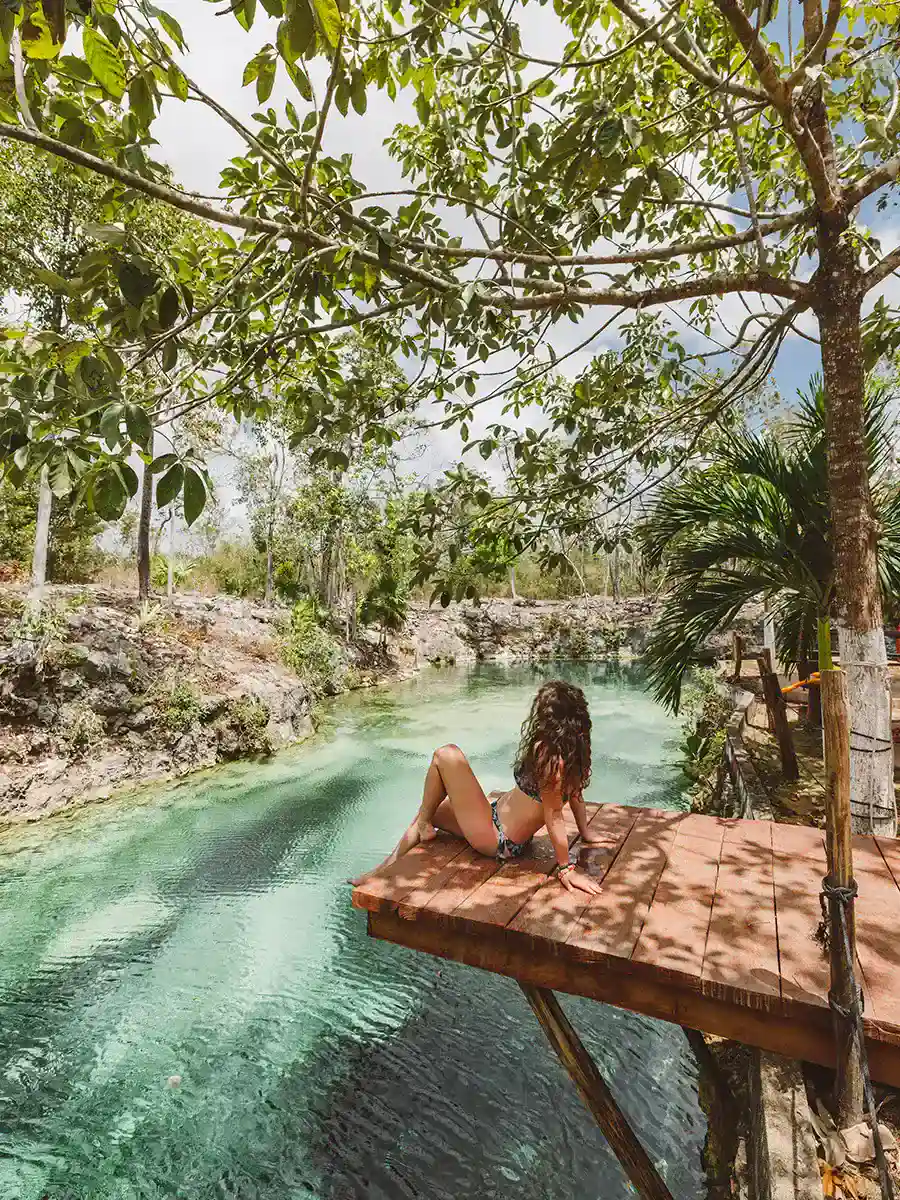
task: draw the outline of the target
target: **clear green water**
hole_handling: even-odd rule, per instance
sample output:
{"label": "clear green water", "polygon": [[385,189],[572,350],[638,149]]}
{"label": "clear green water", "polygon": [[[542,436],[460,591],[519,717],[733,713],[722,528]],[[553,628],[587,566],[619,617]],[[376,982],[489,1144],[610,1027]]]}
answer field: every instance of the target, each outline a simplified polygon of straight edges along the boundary
{"label": "clear green water", "polygon": [[[262,765],[246,764],[131,800],[102,806],[0,837],[0,1200],[128,1200],[178,1197],[187,1200],[391,1197],[612,1200],[630,1193],[619,1168],[554,1060],[513,982],[366,939],[362,915],[351,910],[345,878],[385,854],[416,804],[427,756],[435,745],[451,739],[466,747],[487,787],[508,785],[508,763],[530,696],[545,670],[495,668],[426,676],[389,692],[356,696],[335,704],[326,729],[313,743]],[[566,1005],[679,1200],[703,1194],[700,1155],[706,1125],[696,1099],[696,1069],[680,1030],[590,1002],[566,999]],[[589,690],[595,726],[593,800],[677,804],[672,722],[645,696],[629,671],[595,667],[563,669]]]}

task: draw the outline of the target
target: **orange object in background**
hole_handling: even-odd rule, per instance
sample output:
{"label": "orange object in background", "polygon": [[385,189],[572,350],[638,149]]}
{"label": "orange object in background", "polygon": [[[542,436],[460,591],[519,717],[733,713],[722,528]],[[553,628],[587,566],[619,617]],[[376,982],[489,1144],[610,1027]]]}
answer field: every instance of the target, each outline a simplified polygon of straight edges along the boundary
{"label": "orange object in background", "polygon": [[820,680],[820,672],[813,672],[808,679],[799,681],[785,686],[781,689],[784,696],[795,690],[806,686],[811,683],[818,683]]}

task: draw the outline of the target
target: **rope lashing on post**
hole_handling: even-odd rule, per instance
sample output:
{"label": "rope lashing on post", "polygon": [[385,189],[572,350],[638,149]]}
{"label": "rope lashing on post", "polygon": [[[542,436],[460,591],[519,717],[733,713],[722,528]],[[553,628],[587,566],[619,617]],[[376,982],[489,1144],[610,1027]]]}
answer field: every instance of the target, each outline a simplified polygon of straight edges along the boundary
{"label": "rope lashing on post", "polygon": [[847,922],[847,911],[859,892],[854,879],[851,886],[843,886],[832,883],[830,875],[823,879],[820,898],[825,915],[827,901],[834,900],[839,919],[843,950],[850,981],[850,989],[853,999],[848,1007],[842,1006],[829,991],[829,1005],[843,1020],[852,1026],[852,1033],[857,1045],[863,1081],[864,1100],[872,1133],[875,1157],[881,1191],[884,1200],[894,1200],[893,1187],[879,1129],[877,1112],[869,1069],[863,1022],[863,1007],[862,992],[856,980]]}

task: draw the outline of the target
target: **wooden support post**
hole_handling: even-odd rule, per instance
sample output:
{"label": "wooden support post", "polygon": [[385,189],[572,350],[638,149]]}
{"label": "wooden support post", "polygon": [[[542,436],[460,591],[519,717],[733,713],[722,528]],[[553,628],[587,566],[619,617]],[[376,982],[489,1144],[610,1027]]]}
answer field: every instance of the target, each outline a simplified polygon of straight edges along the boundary
{"label": "wooden support post", "polygon": [[761,655],[757,660],[761,680],[769,719],[769,727],[778,741],[782,767],[782,775],[785,780],[797,780],[799,776],[798,762],[788,719],[786,706],[777,675],[766,669],[766,659]]}
{"label": "wooden support post", "polygon": [[[839,669],[821,669],[821,687],[825,761],[826,851],[830,882],[842,888],[853,888],[852,834],[850,800],[850,738],[845,674]],[[856,1124],[863,1119],[863,1085],[861,1064],[852,1022],[833,1009],[837,1064],[835,1094],[837,1127],[844,1128]],[[833,896],[829,901],[829,936],[831,996],[840,1009],[849,1010],[854,1002],[852,969],[856,956],[855,925],[855,906],[852,901],[845,910],[852,960],[846,960],[840,918],[840,901]]]}
{"label": "wooden support post", "polygon": [[733,645],[734,663],[733,680],[735,684],[739,683],[741,675],[743,659],[744,645],[742,635],[734,630],[733,635]]}
{"label": "wooden support post", "polygon": [[570,1075],[585,1104],[596,1120],[632,1184],[646,1200],[672,1200],[671,1194],[616,1102],[596,1065],[566,1017],[553,991],[518,981],[520,986],[559,1059]]}

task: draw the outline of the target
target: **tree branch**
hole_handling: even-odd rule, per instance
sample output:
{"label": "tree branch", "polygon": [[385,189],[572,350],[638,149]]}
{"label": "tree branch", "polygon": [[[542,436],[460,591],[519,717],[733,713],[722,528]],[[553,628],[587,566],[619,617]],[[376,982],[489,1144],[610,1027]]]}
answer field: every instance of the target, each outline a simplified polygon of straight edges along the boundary
{"label": "tree branch", "polygon": [[721,91],[740,98],[765,103],[770,102],[771,98],[766,92],[741,84],[733,83],[698,65],[666,36],[651,26],[651,22],[628,0],[612,0],[613,4],[640,30],[648,32],[650,37],[668,54],[670,58],[696,79],[714,91]]}
{"label": "tree branch", "polygon": [[312,144],[305,165],[299,199],[299,208],[301,219],[305,222],[307,218],[307,208],[308,196],[314,165],[320,149],[330,107],[336,88],[341,66],[341,57],[342,35],[335,49],[333,62]]}
{"label": "tree branch", "polygon": [[[152,180],[39,132],[0,122],[0,135],[44,150],[79,167],[83,167],[168,205],[214,223],[240,229],[257,234],[267,234],[299,243],[313,249],[338,251],[342,245],[310,229],[301,228],[281,221],[234,213],[199,200],[170,186]],[[457,283],[393,257],[387,268],[376,253],[354,246],[353,254],[361,261],[443,294],[458,290]]]}
{"label": "tree branch", "polygon": [[884,257],[862,276],[862,286],[864,293],[875,286],[900,267],[900,246]]}
{"label": "tree branch", "polygon": [[791,88],[802,81],[807,68],[818,64],[822,62],[835,34],[841,13],[841,0],[829,0],[828,8],[823,28],[813,44],[785,81],[786,86]]}
{"label": "tree branch", "polygon": [[789,101],[789,94],[774,61],[746,15],[738,0],[714,0],[715,4],[747,54],[765,90],[766,96],[778,110],[783,112]]}
{"label": "tree branch", "polygon": [[887,184],[895,181],[900,175],[900,155],[883,163],[871,171],[854,185],[844,190],[844,201],[850,208],[855,207],[871,194]]}
{"label": "tree branch", "polygon": [[713,274],[701,279],[695,279],[654,288],[632,291],[617,289],[600,290],[578,289],[563,289],[556,293],[521,298],[491,295],[488,303],[496,307],[517,311],[538,310],[569,304],[593,306],[615,306],[630,310],[704,296],[719,296],[741,292],[756,292],[774,295],[806,304],[810,303],[811,291],[807,284],[791,279],[783,279],[763,273],[738,275]]}

